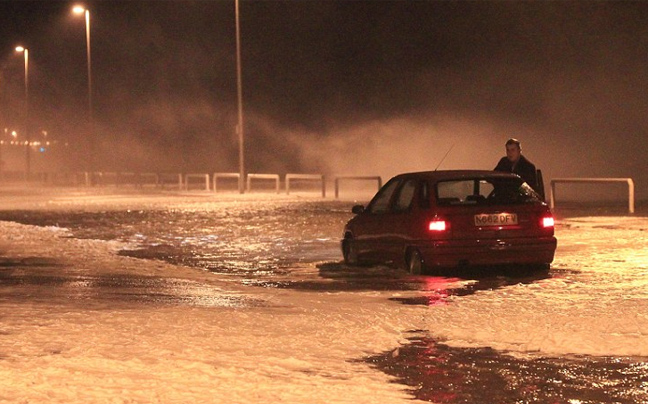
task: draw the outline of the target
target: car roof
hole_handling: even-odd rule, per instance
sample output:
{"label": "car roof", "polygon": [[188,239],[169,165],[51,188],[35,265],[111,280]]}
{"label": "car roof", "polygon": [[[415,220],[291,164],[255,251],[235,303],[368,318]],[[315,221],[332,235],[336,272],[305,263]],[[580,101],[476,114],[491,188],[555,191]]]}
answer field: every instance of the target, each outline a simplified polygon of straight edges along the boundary
{"label": "car roof", "polygon": [[412,178],[427,179],[435,181],[470,179],[493,178],[520,178],[516,174],[504,172],[485,170],[443,170],[439,171],[428,171],[404,173],[395,176],[394,178]]}

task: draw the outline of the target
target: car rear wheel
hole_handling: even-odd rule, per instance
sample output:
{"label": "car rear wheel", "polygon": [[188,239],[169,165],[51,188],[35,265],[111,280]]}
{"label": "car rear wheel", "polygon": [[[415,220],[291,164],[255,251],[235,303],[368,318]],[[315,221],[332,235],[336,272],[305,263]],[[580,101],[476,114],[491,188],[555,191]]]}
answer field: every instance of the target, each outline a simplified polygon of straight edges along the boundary
{"label": "car rear wheel", "polygon": [[423,273],[425,269],[425,265],[422,257],[420,253],[417,249],[409,249],[406,257],[406,261],[408,272],[413,275],[419,275]]}
{"label": "car rear wheel", "polygon": [[343,243],[343,257],[345,265],[350,265],[354,266],[359,264],[358,257],[357,249],[353,243],[352,239],[345,239]]}

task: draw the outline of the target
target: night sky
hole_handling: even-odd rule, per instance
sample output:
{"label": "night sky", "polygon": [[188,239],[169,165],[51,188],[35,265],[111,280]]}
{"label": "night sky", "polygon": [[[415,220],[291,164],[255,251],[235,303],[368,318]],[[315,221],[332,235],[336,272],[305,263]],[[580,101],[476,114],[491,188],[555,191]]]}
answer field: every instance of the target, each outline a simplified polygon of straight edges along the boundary
{"label": "night sky", "polygon": [[[390,176],[402,171],[435,169],[449,148],[453,148],[439,168],[492,168],[504,152],[504,143],[509,136],[521,139],[524,154],[546,172],[544,177],[634,177],[640,195],[648,196],[646,161],[648,117],[648,2],[552,1],[265,1],[241,0],[240,7],[247,172],[353,174]],[[238,172],[238,139],[236,133],[236,58],[234,0],[230,1],[98,1],[84,3],[90,8],[95,117],[100,170]],[[30,49],[30,122],[32,134],[46,129],[50,138],[67,139],[72,145],[60,167],[81,170],[88,145],[85,29],[82,17],[72,16],[70,1],[0,1],[0,124],[3,128],[23,125],[23,58],[12,50],[19,42]]]}

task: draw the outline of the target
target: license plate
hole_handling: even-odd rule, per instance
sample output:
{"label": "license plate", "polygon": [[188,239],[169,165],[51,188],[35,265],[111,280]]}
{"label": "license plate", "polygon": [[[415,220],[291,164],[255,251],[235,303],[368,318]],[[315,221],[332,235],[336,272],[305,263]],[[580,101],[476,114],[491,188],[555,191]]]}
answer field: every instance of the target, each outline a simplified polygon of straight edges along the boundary
{"label": "license plate", "polygon": [[499,226],[518,225],[518,215],[514,213],[498,213],[496,214],[479,214],[474,216],[474,222],[476,226]]}

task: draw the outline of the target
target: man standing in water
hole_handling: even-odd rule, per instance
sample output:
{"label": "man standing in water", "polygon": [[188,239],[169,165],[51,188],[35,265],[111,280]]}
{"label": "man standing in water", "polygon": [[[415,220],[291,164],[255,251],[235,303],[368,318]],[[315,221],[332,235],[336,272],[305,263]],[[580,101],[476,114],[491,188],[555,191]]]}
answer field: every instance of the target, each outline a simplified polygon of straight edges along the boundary
{"label": "man standing in water", "polygon": [[521,146],[520,141],[514,138],[509,138],[506,143],[506,157],[501,158],[494,170],[497,171],[510,172],[518,175],[530,186],[535,190],[539,192],[539,190],[535,165],[532,163],[521,154]]}

